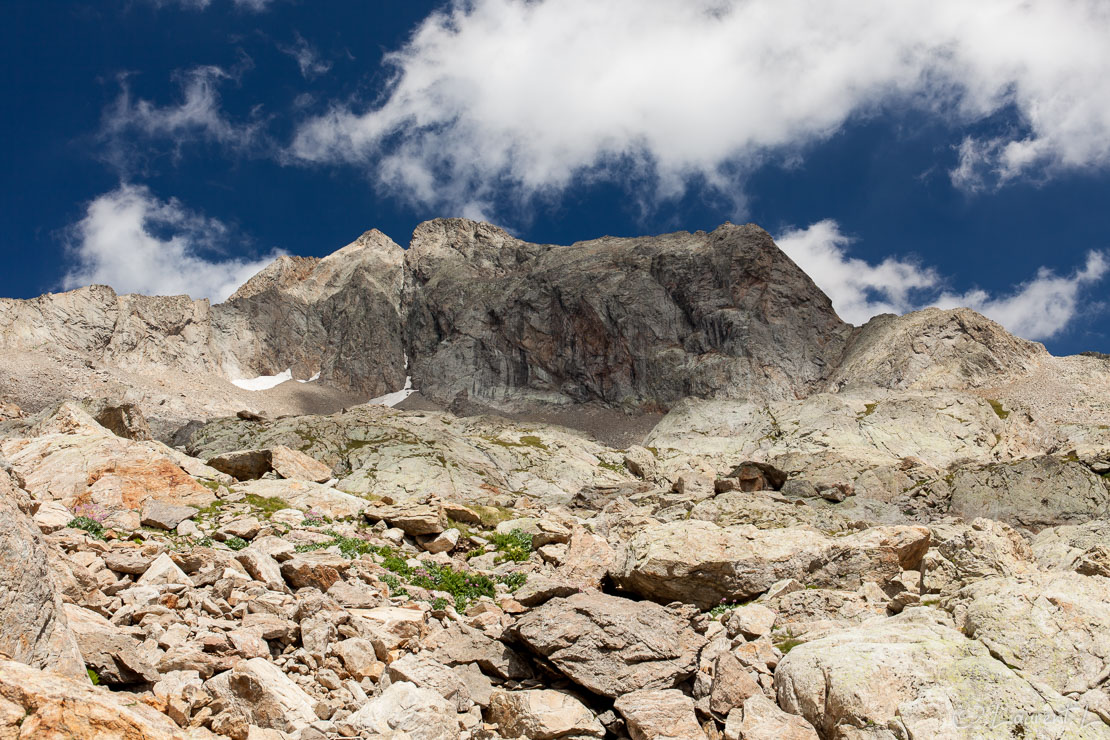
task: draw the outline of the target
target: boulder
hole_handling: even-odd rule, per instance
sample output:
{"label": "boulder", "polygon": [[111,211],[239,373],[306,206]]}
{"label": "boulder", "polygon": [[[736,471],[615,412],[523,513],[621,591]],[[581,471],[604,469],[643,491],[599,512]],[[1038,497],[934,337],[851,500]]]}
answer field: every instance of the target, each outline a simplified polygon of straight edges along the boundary
{"label": "boulder", "polygon": [[1088,575],[1110,576],[1110,569],[1098,567],[1110,541],[1110,520],[1098,519],[1080,524],[1059,526],[1045,529],[1035,536],[1031,545],[1036,560],[1040,567],[1053,570],[1070,570]]}
{"label": "boulder", "polygon": [[98,427],[71,433],[51,433],[28,439],[7,439],[0,442],[0,450],[23,480],[29,493],[40,501],[57,501],[72,509],[81,504],[92,505],[107,511],[139,511],[148,498],[179,505],[202,507],[216,500],[213,492],[200,484],[169,457],[153,450],[142,443],[120,438]]}
{"label": "boulder", "polygon": [[1110,737],[1110,730],[1094,715],[1045,686],[1034,685],[991,655],[987,648],[950,627],[938,611],[920,607],[907,609],[899,615],[838,632],[794,647],[776,666],[774,682],[779,704],[787,712],[803,716],[823,738],[853,738],[852,728],[873,728],[867,737],[886,740],[908,737],[1061,737],[1074,732],[1076,737]]}
{"label": "boulder", "polygon": [[948,595],[968,583],[984,578],[1001,575],[1014,575],[1036,571],[1037,567],[1029,543],[1016,531],[1004,523],[980,518],[969,523],[945,521],[930,525],[932,547],[922,561],[922,587],[924,591]]}
{"label": "boulder", "polygon": [[813,727],[802,717],[784,712],[777,705],[759,692],[751,696],[746,700],[741,708],[733,709],[727,716],[724,732],[724,740],[820,740]]}
{"label": "boulder", "polygon": [[233,669],[217,675],[205,682],[204,688],[228,715],[264,729],[272,729],[291,733],[298,732],[317,720],[313,699],[285,675],[282,670],[265,658],[253,658],[238,663]]}
{"label": "boulder", "polygon": [[982,517],[1036,530],[1050,526],[1083,522],[1100,517],[1110,509],[1110,490],[1101,478],[1084,465],[1050,456],[1043,456],[1015,462],[956,469],[948,481],[951,491],[949,513],[967,519]]}
{"label": "boulder", "polygon": [[93,417],[96,422],[117,436],[137,441],[153,440],[153,435],[148,423],[138,406],[130,403],[112,404],[106,403],[99,408],[94,410]]}
{"label": "boulder", "polygon": [[65,675],[87,681],[84,663],[73,634],[68,626],[60,595],[56,589],[46,543],[38,529],[16,504],[21,496],[6,473],[0,470],[0,655],[39,668],[53,670]]}
{"label": "boulder", "polygon": [[39,504],[32,518],[33,522],[43,534],[48,534],[67,527],[74,517],[73,513],[59,502],[47,501]]}
{"label": "boulder", "polygon": [[604,737],[605,728],[582,702],[570,695],[559,691],[542,689],[537,690],[509,691],[498,689],[492,693],[486,715],[487,721],[498,725],[501,735],[506,738],[527,738],[531,740],[555,740],[566,737]]}
{"label": "boulder", "polygon": [[454,670],[425,655],[408,653],[389,664],[387,671],[391,681],[406,681],[420,688],[430,689],[453,704],[459,712],[466,712],[473,704],[466,685]]}
{"label": "boulder", "polygon": [[183,521],[196,515],[197,509],[188,506],[184,506],[148,498],[143,504],[140,516],[142,525],[167,530],[173,530]]}
{"label": "boulder", "polygon": [[649,526],[635,533],[622,549],[609,574],[619,587],[659,601],[682,601],[708,609],[722,602],[750,600],[766,591],[777,581],[792,577],[806,585],[854,588],[867,581],[884,585],[906,569],[917,569],[929,543],[929,531],[923,527],[880,527],[843,537],[832,537],[808,528],[760,530],[750,526],[719,527],[709,522],[689,520]]}
{"label": "boulder", "polygon": [[682,618],[654,603],[632,601],[599,593],[583,593],[564,598],[553,599],[527,613],[516,622],[513,631],[527,647],[548,660],[573,681],[596,693],[610,697],[645,688],[670,688],[689,677],[696,668],[697,652],[705,641]]}
{"label": "boulder", "polygon": [[705,740],[705,734],[697,722],[692,699],[676,689],[660,690],[640,690],[622,694],[614,704],[614,708],[624,718],[632,740]]}
{"label": "boulder", "polygon": [[445,664],[455,666],[475,663],[486,673],[504,679],[517,680],[531,677],[532,672],[527,661],[512,648],[500,641],[492,639],[480,630],[459,622],[452,622],[449,627],[431,633],[422,641],[423,649],[431,652],[435,659]]}
{"label": "boulder", "polygon": [[776,491],[781,490],[788,477],[787,473],[767,463],[749,461],[742,463],[731,470],[729,474],[715,483],[715,492],[738,491],[748,492],[761,491]]}
{"label": "boulder", "polygon": [[138,585],[147,586],[170,585],[175,584],[193,586],[194,584],[191,578],[175,564],[169,553],[161,553],[150,565],[136,582]]}
{"label": "boulder", "polygon": [[236,487],[239,492],[264,498],[278,498],[284,501],[288,506],[305,511],[313,510],[318,513],[336,519],[357,516],[370,504],[366,499],[313,482],[301,480],[284,480],[264,479],[246,482]]}
{"label": "boulder", "polygon": [[270,451],[263,449],[255,449],[251,450],[237,450],[211,457],[206,460],[207,465],[240,481],[258,479],[272,470]]}
{"label": "boulder", "polygon": [[277,445],[270,449],[271,466],[274,472],[286,479],[323,483],[331,479],[332,471],[328,466],[301,452],[282,445]]}
{"label": "boulder", "polygon": [[378,502],[366,508],[363,513],[366,519],[372,523],[384,521],[410,535],[435,535],[445,531],[448,527],[446,512],[441,504],[435,501],[428,503],[411,502],[389,505]]}
{"label": "boulder", "polygon": [[1063,694],[1083,693],[1091,689],[1103,691],[1107,662],[1110,657],[1110,580],[1102,577],[1087,577],[1071,571],[984,579],[964,587],[948,603],[958,626],[966,635],[986,645],[994,656],[1009,666]]}
{"label": "boulder", "polygon": [[157,681],[161,676],[143,654],[140,643],[99,614],[73,604],[66,604],[65,609],[67,619],[87,667],[95,671],[101,683],[114,686]]}
{"label": "boulder", "polygon": [[379,696],[345,719],[343,724],[352,728],[355,732],[370,735],[374,733],[388,737],[403,733],[412,740],[450,740],[459,738],[459,730],[454,706],[434,691],[420,688],[409,682],[398,682],[392,684]]}
{"label": "boulder", "polygon": [[[143,703],[138,696],[125,692],[111,692],[93,687],[87,680],[78,680],[50,671],[44,671],[16,662],[0,660],[0,738],[119,738],[153,740],[199,740],[215,737],[203,730],[183,731],[168,717]],[[18,716],[4,715],[3,706],[19,708]]]}

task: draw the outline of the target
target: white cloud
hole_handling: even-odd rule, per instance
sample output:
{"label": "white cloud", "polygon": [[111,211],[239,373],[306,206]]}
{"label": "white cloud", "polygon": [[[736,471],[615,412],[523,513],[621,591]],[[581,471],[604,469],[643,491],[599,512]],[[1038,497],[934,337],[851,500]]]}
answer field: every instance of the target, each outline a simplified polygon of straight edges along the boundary
{"label": "white cloud", "polygon": [[863,260],[847,256],[847,247],[853,240],[842,233],[836,221],[826,219],[801,230],[790,230],[775,240],[779,247],[828,295],[841,318],[853,324],[862,324],[875,315],[883,313],[903,313],[915,308],[913,297],[919,292],[936,286],[940,279],[936,271],[905,260],[889,257],[878,265],[872,265]]}
{"label": "white cloud", "polygon": [[234,123],[226,116],[221,107],[218,85],[233,76],[217,66],[201,66],[175,75],[181,89],[181,100],[175,105],[159,106],[149,100],[133,98],[126,78],[121,79],[121,92],[112,106],[105,110],[102,122],[101,135],[109,144],[109,159],[124,170],[138,150],[134,146],[135,136],[173,139],[178,146],[185,140],[197,139],[215,142],[236,149],[246,149],[257,144],[261,139],[262,129],[260,121]]}
{"label": "white cloud", "polygon": [[1110,261],[1105,253],[1094,251],[1088,253],[1084,267],[1068,276],[1059,276],[1047,268],[1040,268],[1034,278],[1016,287],[1006,295],[993,296],[980,288],[960,294],[942,290],[942,279],[936,269],[891,257],[876,265],[848,256],[847,248],[853,240],[842,233],[836,221],[824,220],[803,229],[789,230],[776,240],[777,245],[828,295],[841,319],[858,325],[881,313],[904,313],[930,306],[944,308],[969,307],[1000,323],[1010,332],[1029,339],[1049,339],[1064,330],[1081,312],[1081,292],[1102,280],[1110,269]]}
{"label": "white cloud", "polygon": [[[203,10],[207,8],[212,4],[212,0],[146,0],[157,7],[176,4],[186,9],[199,10]],[[274,0],[233,0],[233,5],[238,8],[256,12],[267,10]]]}
{"label": "white cloud", "polygon": [[332,68],[332,62],[321,58],[317,50],[308,43],[300,33],[296,33],[294,44],[287,46],[279,45],[279,50],[290,56],[297,62],[302,76],[306,79],[312,79],[327,73]]}
{"label": "white cloud", "polygon": [[[762,161],[794,161],[805,147],[832,135],[850,120],[887,108],[912,108],[941,118],[968,139],[952,180],[966,188],[1001,184],[1023,175],[1110,164],[1110,4],[1094,0],[669,0],[455,0],[448,9],[428,16],[404,47],[387,58],[395,74],[384,96],[370,106],[335,105],[328,113],[302,123],[289,152],[303,161],[361,163],[386,184],[426,203],[458,205],[490,198],[495,183],[526,198],[566,187],[577,174],[617,177],[627,167],[645,168],[655,179],[654,196],[677,195],[692,175],[724,188]],[[1006,112],[1014,113],[1013,132],[981,140],[962,128]]]}
{"label": "white cloud", "polygon": [[240,285],[272,261],[280,252],[256,260],[210,257],[228,237],[228,228],[221,222],[189,211],[174,199],[164,201],[156,198],[147,187],[124,184],[117,189],[96,198],[88,205],[84,218],[72,227],[72,254],[77,264],[65,275],[63,287],[69,289],[90,284],[108,284],[120,293],[141,293],[149,295],[189,295],[195,298],[207,297],[216,302],[224,300]]}

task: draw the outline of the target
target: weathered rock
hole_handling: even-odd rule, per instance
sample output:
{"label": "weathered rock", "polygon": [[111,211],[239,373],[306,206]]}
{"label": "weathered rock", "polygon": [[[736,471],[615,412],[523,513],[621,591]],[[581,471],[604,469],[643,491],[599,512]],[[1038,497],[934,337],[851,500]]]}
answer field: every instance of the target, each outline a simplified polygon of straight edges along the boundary
{"label": "weathered rock", "polygon": [[928,592],[950,594],[965,584],[987,577],[999,575],[1014,575],[1036,571],[1032,549],[1022,536],[1006,524],[986,519],[977,519],[969,524],[952,522],[939,522],[930,526],[931,538],[933,546],[922,561],[922,588]]}
{"label": "weathered rock", "polygon": [[373,643],[367,639],[355,637],[343,640],[333,645],[332,650],[341,660],[345,669],[358,681],[368,677],[378,678],[381,674],[382,664],[377,658]]}
{"label": "weathered rock", "polygon": [[138,511],[148,498],[180,505],[203,507],[215,500],[214,494],[196,481],[167,456],[157,453],[141,443],[117,437],[101,428],[94,430],[82,429],[74,433],[51,433],[28,439],[8,439],[0,442],[0,450],[25,482],[27,490],[38,500],[57,501],[72,509],[82,503],[111,511]]}
{"label": "weathered rock", "polygon": [[51,564],[47,554],[47,546],[38,530],[16,505],[18,498],[17,490],[6,473],[0,470],[0,653],[9,658],[39,668],[50,669],[69,676],[87,679],[84,663],[72,633],[69,628],[60,597],[51,578]]}
{"label": "weathered rock", "polygon": [[33,522],[43,534],[48,534],[67,527],[69,523],[75,516],[63,505],[57,502],[48,501],[40,503],[32,518]]}
{"label": "weathered rock", "polygon": [[160,677],[158,672],[142,654],[137,640],[121,632],[119,628],[100,615],[73,604],[66,604],[65,609],[68,623],[76,638],[78,647],[86,665],[95,671],[100,682],[109,685],[123,685],[157,681]]}
{"label": "weathered rock", "polygon": [[736,490],[745,492],[764,491],[779,491],[787,480],[787,473],[767,463],[757,462],[744,462],[737,466],[726,476],[716,482],[715,488],[718,493]]}
{"label": "weathered rock", "polygon": [[801,717],[783,712],[776,704],[765,697],[762,693],[754,694],[745,701],[742,708],[732,710],[728,715],[724,733],[725,740],[819,740],[816,732],[813,727]]}
{"label": "weathered rock", "polygon": [[966,518],[983,517],[1035,529],[1056,525],[1082,522],[1104,515],[1110,508],[1110,491],[1102,479],[1081,463],[1064,461],[1048,455],[1031,459],[983,467],[968,467],[955,470],[948,484],[952,490],[949,513]]}
{"label": "weathered rock", "polygon": [[435,553],[449,552],[455,548],[459,541],[461,535],[459,530],[455,528],[451,528],[434,536],[430,536],[424,539],[420,542],[421,546],[428,552]]}
{"label": "weathered rock", "polygon": [[1048,528],[1039,533],[1033,540],[1031,546],[1037,562],[1043,568],[1054,570],[1070,570],[1088,575],[1110,576],[1110,569],[1101,568],[1104,551],[1110,541],[1110,520],[1098,519],[1081,524]]}
{"label": "weathered rock", "polygon": [[411,535],[436,535],[448,529],[447,517],[443,506],[437,502],[425,503],[405,503],[393,505],[385,505],[380,503],[372,505],[363,512],[366,519],[371,522],[386,521],[390,526],[399,528]]}
{"label": "weathered rock", "polygon": [[969,585],[960,590],[950,603],[958,627],[967,635],[986,645],[995,656],[1027,677],[1046,684],[1062,694],[1082,693],[1102,686],[1110,650],[1110,581],[1101,577],[1087,577],[1074,573],[1058,573],[988,578]]}
{"label": "weathered rock", "polygon": [[251,540],[260,532],[262,524],[256,517],[248,516],[234,519],[221,525],[216,532],[216,537],[221,540],[226,540],[232,537],[237,537],[246,540]]}
{"label": "weathered rock", "polygon": [[552,690],[505,691],[500,689],[494,691],[491,697],[487,714],[488,721],[498,725],[502,736],[508,738],[528,738],[532,740],[553,740],[570,736],[577,737],[604,737],[605,728],[584,704],[569,694]]}
{"label": "weathered rock", "polygon": [[257,548],[253,544],[236,554],[236,558],[252,578],[265,584],[270,590],[285,591],[285,582],[280,564],[268,553],[262,548]]}
{"label": "weathered rock", "polygon": [[529,577],[525,583],[513,592],[513,598],[521,604],[527,607],[537,606],[553,598],[569,596],[581,590],[575,585],[561,579],[534,575]]}
{"label": "weathered rock", "polygon": [[849,728],[874,728],[870,737],[891,740],[898,737],[990,737],[1074,733],[1078,737],[1110,737],[1110,730],[1092,715],[1045,686],[1035,687],[989,654],[988,649],[946,625],[935,610],[916,608],[882,621],[849,629],[794,647],[776,667],[774,683],[781,708],[807,719],[823,737],[851,737]]}
{"label": "weathered rock", "polygon": [[192,507],[173,504],[153,499],[149,499],[143,503],[141,514],[141,524],[166,530],[173,530],[183,521],[196,515],[197,509]]}
{"label": "weathered rock", "polygon": [[419,688],[408,682],[399,682],[391,685],[379,696],[345,719],[344,723],[361,732],[391,736],[395,733],[405,733],[413,740],[449,740],[460,737],[454,706],[433,691]]}
{"label": "weathered rock", "polygon": [[696,719],[693,700],[678,690],[669,689],[665,690],[641,690],[623,694],[617,698],[614,707],[625,719],[632,740],[702,740],[706,737]]}
{"label": "weathered rock", "polygon": [[422,641],[424,649],[430,651],[437,660],[449,665],[477,664],[486,673],[504,679],[518,680],[531,677],[532,672],[526,660],[519,654],[505,643],[492,639],[479,630],[462,623],[454,622],[449,627],[430,634]]}
{"label": "weathered rock", "polygon": [[217,675],[205,682],[204,688],[232,717],[240,717],[248,723],[266,729],[274,729],[286,732],[297,732],[316,721],[312,698],[293,682],[275,665],[263,658],[253,658],[237,664],[232,670]]}
{"label": "weathered rock", "polygon": [[524,615],[514,626],[514,631],[529,648],[550,661],[572,680],[596,693],[612,697],[645,688],[670,688],[691,675],[696,668],[696,655],[704,640],[679,617],[651,602],[636,602],[598,593],[582,594],[552,600]]}
{"label": "weathered rock", "polygon": [[726,717],[732,709],[742,706],[747,699],[756,694],[762,694],[762,690],[755,679],[737,657],[730,653],[721,653],[713,663],[713,676],[710,695],[710,709],[720,716]]}
{"label": "weathered rock", "polygon": [[291,507],[306,511],[313,510],[317,513],[336,519],[359,515],[368,505],[368,500],[320,484],[299,480],[274,480],[265,479],[248,482],[237,486],[237,490],[245,494],[257,495],[263,498],[279,498]]}
{"label": "weathered rock", "polygon": [[271,467],[281,478],[321,483],[331,480],[332,472],[328,466],[301,452],[282,445],[278,445],[270,449]]}
{"label": "weathered rock", "polygon": [[42,671],[18,662],[0,661],[0,708],[5,701],[19,708],[18,719],[6,721],[0,709],[0,736],[7,738],[119,738],[151,740],[199,740],[214,737],[202,730],[183,731],[168,717],[143,703],[137,696],[124,692],[110,692],[95,688],[85,680],[76,680],[51,671]]}
{"label": "weathered rock", "polygon": [[727,632],[731,638],[740,635],[749,640],[770,634],[776,619],[776,614],[765,606],[758,604],[751,604],[734,608],[729,614],[726,623]]}
{"label": "weathered rock", "polygon": [[473,703],[465,683],[452,669],[424,655],[419,655],[410,653],[389,664],[388,673],[392,681],[406,681],[420,688],[429,689],[453,704],[458,712],[465,712]]}
{"label": "weathered rock", "polygon": [[780,579],[794,578],[808,585],[854,588],[864,581],[886,583],[906,569],[916,569],[928,547],[929,533],[924,527],[897,527],[875,528],[845,537],[831,537],[810,529],[759,530],[750,526],[719,527],[703,521],[680,521],[644,528],[632,537],[609,573],[620,587],[662,601],[680,600],[707,609],[725,601],[744,601],[759,595]]}
{"label": "weathered rock", "polygon": [[207,465],[240,481],[258,479],[272,470],[270,451],[265,449],[255,449],[251,450],[236,450],[212,457],[206,460]]}
{"label": "weathered rock", "polygon": [[136,582],[138,585],[151,586],[174,584],[193,586],[194,584],[191,578],[175,564],[168,553],[161,553],[150,565]]}
{"label": "weathered rock", "polygon": [[93,415],[96,422],[110,431],[117,436],[138,441],[153,440],[153,434],[142,412],[136,405],[129,403],[107,404],[96,410]]}
{"label": "weathered rock", "polygon": [[281,564],[281,573],[291,588],[296,589],[310,587],[326,592],[340,577],[339,571],[330,564],[310,556],[314,553],[304,553],[295,555]]}

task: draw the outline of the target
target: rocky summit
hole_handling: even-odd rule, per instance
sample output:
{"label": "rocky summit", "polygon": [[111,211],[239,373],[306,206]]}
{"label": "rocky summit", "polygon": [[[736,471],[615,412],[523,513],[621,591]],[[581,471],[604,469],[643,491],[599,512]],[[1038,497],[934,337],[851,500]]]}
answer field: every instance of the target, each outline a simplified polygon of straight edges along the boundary
{"label": "rocky summit", "polygon": [[237,740],[460,740],[621,738],[635,740],[907,740],[911,738],[1110,738],[1110,361],[1097,356],[1055,357],[968,309],[881,316],[858,328],[840,321],[826,295],[754,224],[643,238],[603,238],[568,246],[528,244],[489,224],[442,218],[419,226],[406,250],[375,230],[323,259],[281,257],[218,306],[188,298],[117,295],[104,285],[0,305],[0,738],[233,738]]}

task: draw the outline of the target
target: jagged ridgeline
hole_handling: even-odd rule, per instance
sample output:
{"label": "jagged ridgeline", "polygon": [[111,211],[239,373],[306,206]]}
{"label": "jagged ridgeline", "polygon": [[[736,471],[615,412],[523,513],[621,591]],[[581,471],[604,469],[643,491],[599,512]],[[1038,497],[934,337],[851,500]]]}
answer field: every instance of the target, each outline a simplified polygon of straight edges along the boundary
{"label": "jagged ridgeline", "polygon": [[450,218],[421,224],[406,250],[374,230],[324,259],[279,258],[219,305],[178,297],[119,296],[103,285],[0,305],[0,738],[141,738],[153,740],[513,740],[904,740],[908,738],[1110,738],[1110,361],[1101,355],[1055,357],[970,310],[927,310],[851,326],[839,320],[827,296],[755,225],[641,238],[604,238],[567,246],[528,244],[486,224]]}

